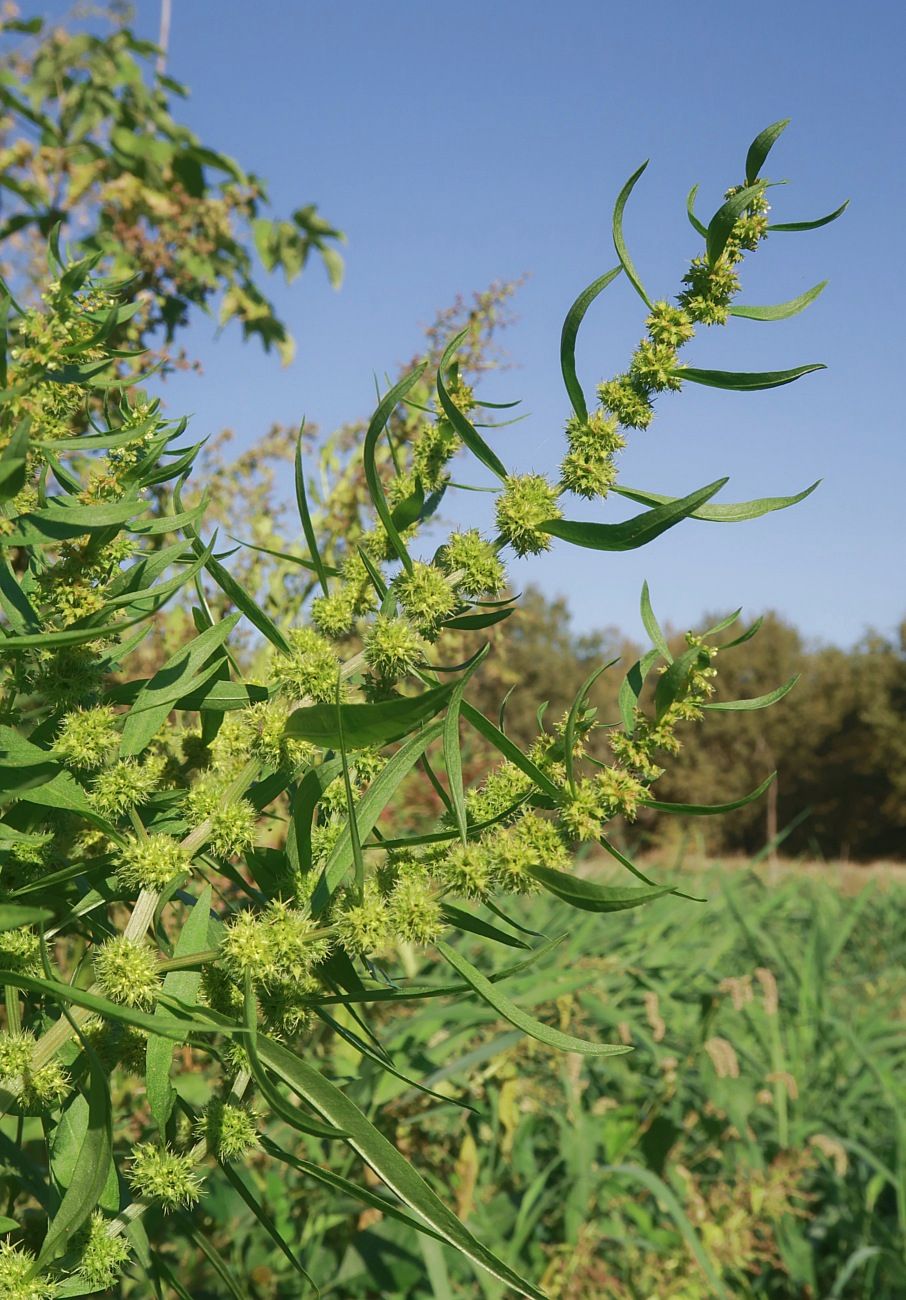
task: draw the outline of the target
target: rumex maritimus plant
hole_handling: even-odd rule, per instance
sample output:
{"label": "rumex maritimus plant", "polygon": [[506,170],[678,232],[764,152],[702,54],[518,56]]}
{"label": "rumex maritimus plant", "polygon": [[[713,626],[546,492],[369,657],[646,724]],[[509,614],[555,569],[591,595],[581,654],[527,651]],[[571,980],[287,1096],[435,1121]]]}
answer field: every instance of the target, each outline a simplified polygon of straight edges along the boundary
{"label": "rumex maritimus plant", "polygon": [[[725,478],[673,499],[619,486],[616,457],[628,437],[650,425],[658,397],[689,382],[746,392],[787,384],[820,366],[753,374],[694,369],[678,356],[695,331],[741,316],[779,320],[809,305],[821,288],[774,309],[736,305],[741,263],[771,231],[824,224],[769,225],[763,162],[785,123],[774,124],[752,142],[744,173],[706,225],[688,213],[703,242],[674,303],[650,299],[627,252],[622,215],[641,168],[619,194],[612,225],[619,265],[580,294],[563,324],[561,363],[571,405],[560,481],[509,472],[476,420],[483,405],[456,364],[461,334],[449,343],[429,395],[419,366],[381,397],[360,449],[371,509],[343,551],[326,562],[311,516],[300,441],[294,481],[304,546],[285,557],[313,574],[318,591],[299,626],[283,629],[229,573],[229,556],[205,530],[205,499],[186,505],[183,489],[199,450],[124,371],[122,351],[108,342],[129,313],[128,288],[100,275],[98,255],[70,260],[52,236],[49,281],[40,307],[21,308],[7,291],[0,467],[3,641],[0,968],[8,1020],[0,1039],[0,1090],[7,1111],[42,1125],[47,1164],[14,1187],[9,1208],[31,1211],[0,1257],[11,1298],[84,1295],[114,1282],[133,1249],[137,1270],[154,1254],[139,1224],[149,1208],[185,1216],[215,1179],[227,1178],[302,1278],[307,1267],[233,1166],[252,1153],[288,1160],[286,1125],[314,1156],[308,1174],[458,1250],[522,1296],[543,1294],[479,1242],[306,1045],[316,1019],[331,1025],[359,1054],[408,1079],[368,1025],[368,1006],[473,995],[538,1042],[585,1056],[618,1056],[628,1047],[582,1039],[533,1017],[503,991],[504,978],[550,956],[556,939],[533,947],[520,936],[520,897],[545,890],[567,909],[617,914],[673,891],[647,877],[610,842],[608,824],[646,809],[706,815],[756,799],[768,784],[723,807],[659,803],[652,789],[687,726],[714,709],[755,709],[780,700],[793,681],[755,700],[712,701],[715,659],[758,630],[720,641],[737,616],[722,621],[672,656],[644,588],[641,614],[653,646],[624,676],[618,724],[599,722],[582,686],[570,709],[524,751],[467,700],[468,684],[488,651],[480,644],[463,664],[444,661],[445,633],[478,632],[513,613],[504,567],[507,550],[533,556],[560,542],[605,551],[636,549],[688,518],[735,522],[789,506],[808,494],[711,505]],[[590,412],[574,366],[576,333],[593,300],[622,273],[646,304],[645,333],[626,370],[598,385],[599,405]],[[451,488],[449,465],[461,451],[497,477],[496,536],[454,530],[432,554],[412,554]],[[174,598],[190,603],[195,634],[147,679],[129,668],[159,610]],[[423,776],[445,805],[437,825],[421,834],[397,834],[387,812],[415,777]],[[211,1064],[216,1092],[203,1113],[172,1087],[175,1049]],[[570,871],[575,849],[598,843],[637,878],[632,885],[603,885]],[[578,522],[566,517],[570,495],[602,500],[615,491],[645,507],[625,522]],[[524,950],[520,959],[488,979],[454,943],[458,932]],[[461,728],[474,730],[501,758],[472,789],[463,782]],[[340,1145],[371,1167],[380,1192],[327,1169],[322,1153]],[[421,982],[409,972],[417,949],[432,948],[452,969],[446,984]],[[422,414],[411,437],[379,455],[390,417],[404,403]],[[253,680],[233,648],[241,622],[261,646]],[[138,1118],[115,1104],[137,1073],[148,1101]],[[589,732],[606,725],[612,757],[605,765],[585,755]],[[201,576],[222,590],[235,612],[215,620]],[[659,671],[652,711],[639,706],[644,681]]]}

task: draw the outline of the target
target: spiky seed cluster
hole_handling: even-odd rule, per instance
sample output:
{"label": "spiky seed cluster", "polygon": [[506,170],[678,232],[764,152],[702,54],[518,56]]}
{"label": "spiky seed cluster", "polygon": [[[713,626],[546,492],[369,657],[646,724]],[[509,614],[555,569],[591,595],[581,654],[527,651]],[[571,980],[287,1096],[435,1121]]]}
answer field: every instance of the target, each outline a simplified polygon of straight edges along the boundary
{"label": "spiky seed cluster", "polygon": [[391,936],[390,917],[386,902],[381,896],[376,883],[372,878],[366,881],[364,895],[360,900],[351,895],[346,898],[334,918],[338,942],[351,955],[366,955],[384,946]]}
{"label": "spiky seed cluster", "polygon": [[246,799],[236,799],[212,809],[208,814],[210,825],[208,837],[208,846],[215,855],[222,858],[229,858],[243,853],[254,846],[256,838],[258,814],[253,805]]}
{"label": "spiky seed cluster", "polygon": [[272,674],[274,682],[283,693],[300,699],[309,698],[317,702],[332,701],[335,697],[340,661],[329,642],[310,627],[291,630],[287,638],[292,652],[288,655],[276,655],[273,663]]}
{"label": "spiky seed cluster", "polygon": [[0,965],[9,970],[32,976],[42,976],[44,971],[41,953],[42,939],[36,931],[28,927],[22,927],[0,932]]}
{"label": "spiky seed cluster", "polygon": [[651,423],[654,413],[646,391],[637,378],[633,377],[632,373],[627,373],[601,383],[598,387],[598,395],[601,405],[625,428],[644,430]]}
{"label": "spiky seed cluster", "polygon": [[477,528],[463,531],[453,531],[439,554],[439,560],[447,575],[456,575],[455,583],[457,590],[468,596],[495,595],[505,586],[506,572],[493,543],[483,538]]}
{"label": "spiky seed cluster", "polygon": [[466,807],[470,821],[479,824],[502,816],[509,812],[514,818],[518,813],[516,806],[533,789],[531,779],[511,762],[507,761],[490,770],[480,788],[468,792],[466,796]]}
{"label": "spiky seed cluster", "polygon": [[366,633],[364,640],[364,654],[367,663],[379,678],[392,682],[412,671],[424,657],[424,644],[417,632],[405,618],[384,614],[378,614]]}
{"label": "spiky seed cluster", "polygon": [[452,615],[458,604],[456,594],[441,570],[433,565],[415,561],[410,571],[403,571],[393,584],[393,590],[403,610],[416,629],[426,638],[433,639],[441,622]]}
{"label": "spiky seed cluster", "polygon": [[128,1243],[121,1233],[111,1237],[107,1230],[108,1221],[100,1211],[95,1211],[86,1227],[81,1233],[77,1242],[80,1249],[78,1273],[91,1290],[106,1291],[116,1282],[129,1258],[130,1251]]}
{"label": "spiky seed cluster", "polygon": [[548,521],[559,519],[562,514],[558,504],[556,491],[544,476],[535,473],[516,476],[508,476],[496,502],[496,524],[505,541],[510,544],[519,556],[541,553],[551,547],[551,537],[539,526]]}
{"label": "spiky seed cluster", "polygon": [[153,950],[145,943],[135,941],[123,935],[118,935],[106,941],[96,952],[94,958],[95,975],[104,992],[112,1001],[131,1006],[149,1008],[153,1005],[159,991],[160,981],[157,958]]}
{"label": "spiky seed cluster", "polygon": [[486,850],[481,844],[471,843],[455,845],[440,865],[440,878],[451,890],[454,894],[471,898],[484,898],[489,894],[492,881],[492,871]]}
{"label": "spiky seed cluster", "polygon": [[55,1300],[59,1293],[58,1284],[41,1275],[32,1276],[36,1258],[29,1252],[17,1245],[5,1241],[0,1243],[0,1292],[5,1300]]}
{"label": "spiky seed cluster", "polygon": [[174,838],[163,834],[152,834],[143,840],[132,836],[119,851],[116,873],[118,883],[128,890],[139,890],[160,891],[177,875],[190,870],[191,862],[188,854]]}
{"label": "spiky seed cluster", "polygon": [[342,586],[333,592],[316,597],[312,602],[311,611],[312,621],[319,632],[332,639],[339,639],[349,634],[352,629],[356,616],[354,591],[350,587]]}
{"label": "spiky seed cluster", "polygon": [[593,778],[584,778],[577,782],[573,790],[568,791],[560,810],[560,821],[572,839],[584,842],[598,839],[608,821],[620,814],[634,820],[640,800],[647,794],[646,785],[630,772],[617,767],[600,769]]}
{"label": "spiky seed cluster", "polygon": [[70,1083],[68,1074],[55,1059],[34,1070],[31,1064],[35,1043],[35,1037],[29,1032],[0,1032],[0,1079],[19,1081],[18,1096],[21,1106],[27,1111],[43,1110],[60,1104],[69,1094]]}
{"label": "spiky seed cluster", "polygon": [[226,928],[221,943],[221,960],[229,975],[242,983],[248,974],[256,983],[286,985],[301,981],[330,951],[327,937],[312,935],[319,927],[309,915],[278,900],[271,903],[261,912],[245,911],[236,916]]}
{"label": "spiky seed cluster", "polygon": [[143,805],[159,788],[164,768],[164,758],[150,755],[143,763],[132,757],[123,758],[97,774],[92,782],[91,801],[98,810],[108,816],[117,816]]}
{"label": "spiky seed cluster", "polygon": [[537,866],[563,870],[569,866],[570,858],[560,833],[554,823],[531,811],[524,814],[511,826],[497,830],[485,842],[490,868],[495,881],[506,891],[533,892],[540,887],[529,873],[529,868]]}
{"label": "spiky seed cluster", "polygon": [[452,424],[443,416],[439,416],[434,424],[426,423],[422,428],[413,446],[413,469],[427,491],[434,492],[442,487],[447,477],[446,470],[448,464],[460,447],[460,440]]}
{"label": "spiky seed cluster", "polygon": [[422,946],[430,945],[439,937],[445,927],[441,905],[427,875],[420,872],[402,874],[395,882],[386,901],[390,929],[398,940]]}
{"label": "spiky seed cluster", "polygon": [[197,1127],[197,1138],[206,1142],[208,1152],[216,1158],[225,1162],[242,1158],[258,1146],[258,1138],[256,1116],[247,1108],[214,1098],[205,1108]]}
{"label": "spiky seed cluster", "polygon": [[134,1146],[131,1153],[132,1164],[128,1176],[131,1187],[143,1198],[156,1201],[165,1213],[194,1205],[200,1198],[202,1184],[192,1155],[177,1152],[145,1141]]}
{"label": "spiky seed cluster", "polygon": [[120,742],[116,712],[109,706],[97,705],[74,710],[63,717],[59,733],[54,744],[54,752],[69,766],[83,770],[90,770],[104,766]]}

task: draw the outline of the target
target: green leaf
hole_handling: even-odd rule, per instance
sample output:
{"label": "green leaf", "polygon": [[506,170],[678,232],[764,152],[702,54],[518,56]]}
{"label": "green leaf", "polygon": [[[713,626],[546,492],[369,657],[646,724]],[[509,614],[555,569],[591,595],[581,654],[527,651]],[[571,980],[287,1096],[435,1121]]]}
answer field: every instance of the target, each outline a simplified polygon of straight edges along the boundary
{"label": "green leaf", "polygon": [[25,486],[27,453],[29,445],[28,432],[28,421],[23,421],[18,426],[0,455],[0,501],[7,501],[16,496]]}
{"label": "green leaf", "polygon": [[714,215],[709,223],[706,234],[706,251],[708,262],[713,266],[721,257],[737,220],[756,197],[764,191],[764,183],[745,187],[725,201]]}
{"label": "green leaf", "polygon": [[121,757],[137,755],[145,749],[180,699],[201,686],[219,669],[221,660],[217,657],[212,664],[207,662],[223,644],[240,619],[240,613],[229,616],[182,647],[142,686],[125,719],[120,746]]}
{"label": "green leaf", "polygon": [[608,551],[626,551],[644,546],[694,512],[721,489],[729,480],[725,477],[701,488],[687,496],[656,507],[619,524],[604,524],[581,521],[557,520],[547,521],[541,525],[542,530],[572,544],[592,549]]}
{"label": "green leaf", "polygon": [[445,903],[442,907],[444,917],[448,924],[460,930],[472,933],[507,946],[531,950],[529,945],[517,937],[502,930],[498,927],[454,905]]}
{"label": "green leaf", "polygon": [[[162,1133],[172,1112],[175,1096],[169,1077],[175,1043],[169,1039],[153,1036],[148,1039],[146,1050],[146,1089],[150,1110]],[[203,891],[189,913],[174,947],[173,956],[177,958],[193,955],[209,948],[209,920],[212,897],[212,888],[209,884]],[[164,978],[163,991],[190,1005],[196,1001],[201,983],[201,970],[184,969],[168,971]],[[164,1014],[159,1006],[154,1016]]]}
{"label": "green leaf", "polygon": [[750,187],[759,176],[763,165],[772,147],[779,136],[789,123],[791,119],[787,118],[776,122],[766,128],[758,134],[749,147],[746,158],[745,169],[746,182]]}
{"label": "green leaf", "polygon": [[112,1163],[112,1110],[106,1077],[94,1052],[86,1048],[89,1068],[87,1128],[71,1179],[57,1211],[49,1226],[35,1267],[42,1268],[65,1248],[66,1244],[90,1217],[104,1190]]}
{"label": "green leaf", "polygon": [[4,903],[0,905],[0,932],[25,926],[42,924],[52,917],[52,912],[44,908],[35,908]]}
{"label": "green leaf", "polygon": [[729,312],[732,316],[760,321],[773,321],[785,319],[795,316],[817,299],[829,282],[825,280],[797,297],[777,305],[762,306],[730,305]]}
{"label": "green leaf", "polygon": [[418,381],[425,370],[424,362],[394,385],[381,401],[373,415],[366,433],[363,449],[363,464],[366,482],[372,501],[397,555],[407,570],[411,570],[412,562],[392,518],[376,463],[376,450],[377,442],[395,408]]}
{"label": "green leaf", "polygon": [[694,203],[700,186],[697,184],[692,187],[687,197],[686,208],[689,221],[693,228],[700,235],[704,238],[707,236],[707,229],[703,223],[696,217],[694,210]]}
{"label": "green leaf", "polygon": [[585,422],[588,418],[588,410],[583,391],[576,372],[575,347],[578,332],[587,310],[596,298],[622,270],[622,266],[618,266],[592,282],[576,299],[567,313],[561,332],[560,352],[561,370],[569,399],[579,420]]}
{"label": "green leaf", "polygon": [[237,1028],[223,1018],[198,1007],[193,1010],[203,1012],[204,1019],[155,1016],[114,1002],[72,985],[25,975],[15,971],[0,969],[0,986],[9,985],[30,992],[50,997],[64,1005],[71,1004],[84,1008],[106,1019],[116,1021],[169,1038],[178,1043],[183,1042],[187,1033],[220,1034],[226,1032],[234,1032]]}
{"label": "green leaf", "polygon": [[[651,604],[649,587],[646,579],[641,590],[640,609],[643,625],[648,634],[653,646],[657,649],[668,664],[672,662],[673,658],[666,640],[655,615]],[[668,497],[649,504],[667,504],[671,501]],[[701,517],[699,514],[692,517]]]}
{"label": "green leaf", "polygon": [[307,499],[302,462],[302,442],[305,423],[303,419],[296,445],[294,465],[294,481],[297,505],[309,554],[324,595],[329,594],[326,570],[320,553]]}
{"label": "green leaf", "polygon": [[609,886],[565,872],[541,866],[533,866],[528,869],[530,873],[544,888],[574,908],[594,912],[617,912],[640,906],[673,891],[671,886]]}
{"label": "green leaf", "polygon": [[[212,555],[206,561],[204,566],[221,589],[236,606],[239,611],[279,650],[286,654],[291,654],[291,647],[273,621],[248,593]],[[198,549],[201,545],[200,540],[196,543],[196,551],[200,554]]]}
{"label": "green leaf", "polygon": [[541,769],[511,740],[476,708],[467,701],[463,701],[461,708],[462,715],[475,729],[495,746],[501,754],[521,770],[543,794],[556,801],[561,800],[561,791]]}
{"label": "green leaf", "polygon": [[658,680],[655,695],[655,708],[656,722],[660,721],[673,702],[683,694],[692,670],[697,667],[706,668],[710,661],[710,655],[700,646],[693,646],[672,662]]}
{"label": "green leaf", "polygon": [[[434,739],[440,735],[442,728],[441,721],[433,721],[409,738],[403,746],[393,755],[362,796],[356,807],[356,821],[359,834],[363,842],[373,829],[379,817],[414,764]],[[324,866],[311,900],[312,913],[317,916],[324,910],[354,860],[351,832],[347,823],[343,829]]]}
{"label": "green leaf", "polygon": [[626,733],[631,736],[635,730],[636,723],[635,712],[647,675],[662,654],[661,649],[655,648],[648,652],[632,666],[621,684],[618,699],[621,716]]}
{"label": "green leaf", "polygon": [[331,1124],[347,1132],[346,1141],[374,1171],[393,1193],[425,1220],[426,1224],[448,1243],[519,1294],[533,1300],[545,1300],[543,1293],[524,1280],[478,1241],[443,1203],[394,1145],[375,1128],[353,1102],[321,1074],[286,1048],[262,1037],[258,1049],[262,1061],[311,1105]]}
{"label": "green leaf", "polygon": [[642,284],[629,255],[623,232],[623,213],[631,192],[648,165],[647,159],[632,175],[621,190],[616,202],[613,215],[613,241],[620,263],[628,278],[647,307],[651,310],[653,305]]}
{"label": "green leaf", "polygon": [[648,799],[641,799],[642,805],[655,811],[680,815],[701,816],[722,815],[743,807],[759,799],[774,781],[777,773],[773,772],[753,791],[739,799],[726,803],[710,805],[703,805],[667,802]]}
{"label": "green leaf", "polygon": [[514,608],[500,608],[483,613],[478,613],[459,615],[444,621],[442,626],[446,628],[469,631],[480,630],[496,624],[509,618],[514,612]]}
{"label": "green leaf", "polygon": [[750,711],[768,707],[783,698],[798,682],[800,675],[797,673],[781,686],[764,695],[746,700],[709,702],[702,705],[704,709],[715,711]]}
{"label": "green leaf", "polygon": [[450,343],[444,353],[437,370],[436,385],[439,400],[445,415],[459,436],[475,457],[503,481],[508,477],[508,470],[466,417],[455,405],[450,398],[444,382],[444,372],[449,367],[453,355],[468,332],[465,328]]}
{"label": "green leaf", "polygon": [[[376,703],[349,703],[340,705],[344,740],[348,749],[379,747],[405,736],[437,715],[452,698],[456,687],[452,684],[426,691],[415,697],[402,697]],[[340,739],[336,705],[325,703],[302,707],[294,711],[286,722],[285,734],[293,739],[306,740],[324,749],[338,748]]]}
{"label": "green leaf", "polygon": [[595,1043],[566,1034],[537,1020],[517,1006],[502,990],[489,980],[460,953],[439,939],[435,944],[440,953],[466,981],[478,995],[505,1019],[534,1039],[559,1050],[594,1056],[610,1056],[624,1054],[630,1049],[624,1046]]}
{"label": "green leaf", "polygon": [[823,363],[814,363],[791,369],[771,372],[736,372],[700,369],[686,366],[677,368],[675,373],[683,379],[706,386],[735,391],[756,391],[775,388],[793,382],[806,374],[827,368]]}
{"label": "green leaf", "polygon": [[772,232],[802,232],[816,229],[831,223],[841,216],[848,206],[850,201],[846,200],[840,207],[833,212],[816,220],[800,222],[770,224],[767,229]]}
{"label": "green leaf", "polygon": [[[769,497],[734,503],[722,503],[698,508],[691,512],[690,517],[711,522],[740,522],[756,518],[768,513],[790,507],[807,498],[819,485],[821,480],[817,481],[797,494],[784,497]],[[614,487],[614,491],[627,498],[643,504],[670,504],[678,499],[628,487]]]}

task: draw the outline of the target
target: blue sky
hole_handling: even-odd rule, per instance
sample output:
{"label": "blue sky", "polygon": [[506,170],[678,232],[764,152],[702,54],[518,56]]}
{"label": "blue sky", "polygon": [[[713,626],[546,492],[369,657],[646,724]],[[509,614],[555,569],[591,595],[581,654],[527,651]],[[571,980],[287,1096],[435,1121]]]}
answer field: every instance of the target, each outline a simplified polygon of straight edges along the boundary
{"label": "blue sky", "polygon": [[[698,241],[684,217],[684,196],[693,182],[701,182],[700,212],[707,216],[741,174],[746,148],[759,129],[782,116],[794,119],[770,158],[769,175],[794,182],[775,192],[775,220],[812,218],[853,200],[840,222],[808,235],[774,235],[744,270],[745,302],[783,301],[827,277],[831,284],[811,310],[784,324],[737,322],[698,337],[683,356],[692,364],[755,371],[823,360],[830,369],[773,392],[739,395],[693,387],[661,401],[651,429],[634,435],[620,475],[630,485],[678,495],[728,473],[727,501],[794,492],[820,477],[822,488],[796,509],[732,527],[687,522],[640,552],[614,556],[558,546],[552,554],[514,566],[514,580],[567,596],[579,629],[610,624],[638,633],[638,591],[646,577],[661,617],[685,625],[707,610],[778,608],[810,637],[850,644],[870,625],[890,632],[904,614],[903,423],[896,387],[903,370],[903,54],[906,23],[898,3],[764,2],[754,5],[491,0],[304,3],[294,0],[173,0],[169,71],[193,88],[185,117],[201,135],[268,179],[277,211],[312,201],[349,236],[346,282],[335,294],[316,264],[291,287],[274,282],[273,293],[298,342],[298,358],[289,369],[202,321],[191,342],[207,373],[168,384],[167,401],[203,434],[228,425],[247,441],[273,421],[307,417],[325,428],[369,412],[375,373],[391,372],[417,349],[422,326],[456,295],[528,273],[505,341],[513,369],[489,378],[481,395],[495,401],[521,398],[530,418],[495,435],[495,446],[511,470],[555,469],[567,406],[559,375],[558,338],[564,312],[583,285],[615,263],[609,227],[614,196],[642,159],[653,160],[629,205],[625,227],[635,262],[652,295],[671,296]],[[580,373],[587,387],[623,368],[641,331],[644,307],[621,277],[593,307],[579,344]],[[632,512],[615,498],[570,514],[612,520]],[[158,0],[138,0],[138,27],[156,36]],[[490,498],[459,493],[462,518],[479,520]]]}

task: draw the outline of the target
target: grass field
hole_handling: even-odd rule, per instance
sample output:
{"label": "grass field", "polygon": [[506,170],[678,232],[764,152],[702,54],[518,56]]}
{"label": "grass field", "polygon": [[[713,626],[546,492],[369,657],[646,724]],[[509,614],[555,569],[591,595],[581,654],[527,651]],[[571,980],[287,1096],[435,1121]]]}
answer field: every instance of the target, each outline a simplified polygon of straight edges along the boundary
{"label": "grass field", "polygon": [[[331,1057],[349,1092],[437,1184],[491,1247],[558,1300],[712,1300],[716,1297],[896,1300],[906,1294],[906,895],[901,868],[762,863],[754,872],[737,863],[701,872],[687,867],[676,884],[705,903],[669,896],[639,910],[603,915],[569,911],[543,897],[524,901],[517,922],[561,942],[507,984],[519,1005],[577,1035],[632,1046],[633,1052],[609,1059],[559,1055],[515,1031],[477,1000],[416,1002],[405,1016],[370,1021],[397,1066],[433,1089],[434,1098],[385,1073],[334,1032],[316,1034],[311,1051]],[[262,1166],[252,1172],[279,1229],[300,1246],[308,1268],[328,1296],[503,1300],[503,1288],[382,1211],[339,1200],[300,1171]],[[266,1248],[240,1199],[225,1184],[212,1199],[210,1238],[260,1298],[298,1296],[298,1286],[277,1252]],[[465,943],[472,959],[495,971],[527,956],[523,950],[476,940]],[[359,1182],[362,1170],[311,1138],[305,1156]],[[196,1300],[221,1294],[201,1275],[183,1282]],[[342,1013],[336,1019],[351,1032],[360,1027]],[[418,978],[443,977],[429,965]]]}

